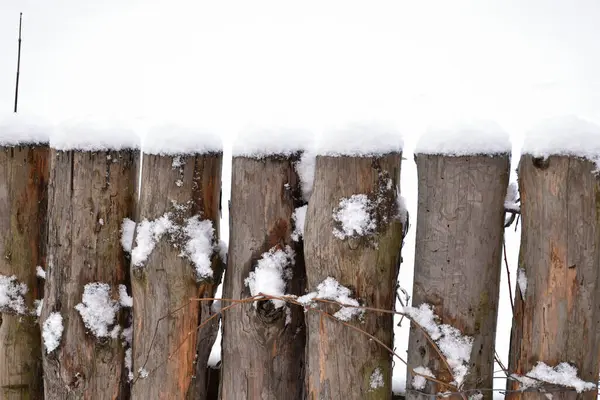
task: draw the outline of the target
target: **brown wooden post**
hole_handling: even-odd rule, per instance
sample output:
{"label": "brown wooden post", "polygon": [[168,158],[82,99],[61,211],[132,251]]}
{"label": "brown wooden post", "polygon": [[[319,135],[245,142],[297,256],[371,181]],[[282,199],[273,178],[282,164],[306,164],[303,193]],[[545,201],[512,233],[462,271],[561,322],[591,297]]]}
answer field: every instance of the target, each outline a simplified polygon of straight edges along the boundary
{"label": "brown wooden post", "polygon": [[[398,217],[397,194],[400,173],[401,153],[395,152],[375,157],[317,156],[314,184],[307,211],[304,237],[308,290],[313,292],[325,278],[330,277],[352,290],[352,295],[366,306],[389,310],[394,310],[396,281],[399,269],[403,227]],[[392,371],[392,356],[389,351],[368,336],[313,310],[307,312],[307,366],[306,387],[308,399],[390,399],[392,395],[391,381]],[[376,206],[372,211],[377,227],[373,235],[365,237],[352,237],[341,240],[332,233],[336,227],[333,216],[342,199],[349,198],[356,194],[366,195]],[[372,335],[387,346],[393,349],[393,320],[391,314],[366,311],[362,321],[352,320],[347,323]],[[383,378],[376,384],[372,385],[373,377]]]}
{"label": "brown wooden post", "polygon": [[[286,292],[290,294],[304,294],[305,278],[302,244],[291,241],[291,235],[294,229],[292,217],[295,208],[302,204],[298,177],[293,165],[299,156],[271,155],[261,159],[239,156],[233,158],[232,170],[229,253],[223,291],[223,298],[242,299],[250,297],[250,291],[244,281],[255,268],[262,255],[272,249],[282,250],[289,245],[295,253],[295,265],[291,266],[294,275],[287,283]],[[221,400],[248,399],[302,399],[303,383],[305,331],[303,310],[299,307],[290,306],[288,315],[285,307],[275,308],[270,301],[261,301],[255,306],[251,303],[236,306],[223,313],[223,334],[221,380]]]}
{"label": "brown wooden post", "polygon": [[[517,286],[509,362],[510,373],[525,375],[541,361],[552,367],[564,362],[570,363],[578,369],[578,376],[585,381],[598,382],[599,365],[598,354],[599,350],[600,290],[598,286],[600,277],[600,181],[594,171],[596,167],[594,163],[577,157],[555,156],[543,159],[524,154],[521,159],[518,172],[521,203],[522,235],[518,268],[523,270],[528,283]],[[598,393],[594,390],[579,395],[573,391],[552,392],[553,399],[595,399]],[[506,398],[517,399],[544,399],[545,393],[512,393]],[[519,383],[509,380],[507,389],[519,389]]]}
{"label": "brown wooden post", "polygon": [[[495,155],[466,155],[457,157],[446,155],[417,154],[416,159],[418,174],[418,206],[413,295],[413,306],[418,307],[425,303],[433,306],[434,313],[439,316],[439,323],[451,325],[465,335],[474,338],[469,363],[469,372],[462,383],[462,389],[493,388],[494,351],[498,305],[502,248],[504,228],[504,202],[509,179],[509,154]],[[451,390],[450,387],[429,381],[421,391],[430,395],[421,395],[412,390],[413,369],[422,366],[430,369],[437,379],[450,384],[454,378],[422,331],[411,324],[408,354],[407,399],[428,399],[434,394]],[[483,391],[483,398],[492,400],[492,391]],[[452,398],[463,398],[457,395]]]}
{"label": "brown wooden post", "polygon": [[[157,242],[155,247],[142,264],[135,266],[135,242],[132,257],[132,284],[134,304],[133,359],[134,378],[132,389],[132,399],[183,399],[187,396],[196,399],[204,398],[207,388],[207,361],[218,324],[213,324],[201,329],[197,327],[211,316],[211,301],[200,302],[195,299],[213,297],[220,279],[218,251],[207,255],[211,261],[212,277],[205,276],[200,279],[192,262],[182,254],[187,238],[181,233],[187,220],[195,218],[199,221],[210,220],[215,231],[214,243],[218,243],[219,216],[219,197],[221,181],[222,153],[174,155],[144,154],[138,209],[136,239],[140,236],[140,223],[145,220],[153,221],[167,215],[173,224],[174,231],[166,232]],[[200,383],[192,381],[194,374]],[[197,343],[203,347],[197,349]]]}
{"label": "brown wooden post", "polygon": [[17,281],[27,285],[28,290],[24,297],[25,314],[18,315],[14,310],[1,310],[0,319],[0,398],[9,400],[24,399],[39,399],[43,398],[40,330],[34,312],[34,299],[40,299],[44,281],[36,277],[36,267],[44,264],[48,173],[48,145],[26,145],[0,148],[0,228],[3,233],[3,238],[0,242],[0,275],[7,277],[15,276]]}
{"label": "brown wooden post", "polygon": [[58,312],[62,316],[64,329],[59,347],[50,353],[44,348],[43,354],[45,399],[117,399],[127,391],[127,382],[123,379],[124,351],[121,338],[97,337],[87,329],[79,312],[75,307],[81,303],[85,284],[100,282],[110,285],[112,298],[118,299],[118,285],[128,281],[128,263],[120,242],[122,220],[133,217],[139,150],[101,151],[52,150],[48,200],[48,224],[47,275],[41,322],[45,321],[51,313]]}

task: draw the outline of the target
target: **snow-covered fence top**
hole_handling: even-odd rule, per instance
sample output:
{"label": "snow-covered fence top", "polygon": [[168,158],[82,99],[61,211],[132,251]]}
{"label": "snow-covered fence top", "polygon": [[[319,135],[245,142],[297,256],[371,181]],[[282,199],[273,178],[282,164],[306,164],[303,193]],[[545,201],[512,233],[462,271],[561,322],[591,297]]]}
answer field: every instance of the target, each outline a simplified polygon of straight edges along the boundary
{"label": "snow-covered fence top", "polygon": [[147,154],[162,155],[203,154],[222,152],[223,146],[221,135],[203,128],[196,127],[171,123],[164,123],[155,125],[145,130],[141,137],[142,151]]}
{"label": "snow-covered fence top", "polygon": [[401,152],[403,147],[403,139],[401,134],[393,128],[376,124],[354,124],[313,133],[303,129],[278,128],[270,129],[248,129],[239,133],[233,144],[232,155],[256,158],[261,158],[272,155],[289,156],[298,152],[303,151],[312,155],[337,156],[362,156],[366,157],[397,152]]}
{"label": "snow-covered fence top", "polygon": [[311,150],[317,155],[332,156],[344,156],[367,157],[393,153],[398,153],[402,151],[404,144],[402,133],[390,126],[378,124],[352,124],[344,127],[332,129],[317,136],[314,141],[313,146]]}
{"label": "snow-covered fence top", "polygon": [[171,123],[154,124],[140,123],[134,120],[130,121],[97,117],[92,117],[69,119],[54,124],[37,117],[20,113],[0,116],[0,146],[13,146],[31,144],[49,143],[50,147],[62,151],[76,150],[85,151],[98,151],[140,149],[145,153],[159,155],[203,154],[222,152],[223,146],[221,135],[205,129]]}
{"label": "snow-covered fence top", "polygon": [[420,138],[415,149],[415,153],[420,154],[433,154],[453,156],[462,156],[482,154],[490,154],[488,155],[510,153],[512,148],[511,142],[508,134],[496,123],[489,121],[474,121],[474,122],[454,124],[443,127],[437,127],[428,129]]}
{"label": "snow-covered fence top", "polygon": [[553,155],[558,155],[575,156],[585,158],[595,162],[600,168],[600,126],[588,121],[575,116],[565,116],[545,120],[528,132],[525,136],[522,151],[523,154],[529,154],[535,157],[547,157]]}
{"label": "snow-covered fence top", "polygon": [[140,145],[140,140],[136,129],[124,121],[95,119],[96,118],[87,118],[83,119],[74,119],[68,120],[58,123],[52,131],[49,139],[51,147],[57,150],[64,151],[74,150],[89,151],[101,151],[135,149],[139,149]]}
{"label": "snow-covered fence top", "polygon": [[51,125],[38,118],[27,116],[20,114],[11,114],[0,117],[0,146],[13,146],[29,144],[48,143],[50,134],[53,129]]}
{"label": "snow-covered fence top", "polygon": [[305,130],[280,127],[278,128],[249,128],[241,131],[234,140],[232,148],[232,155],[235,157],[262,158],[270,156],[283,156],[288,157],[298,152],[306,150],[310,144],[311,134]]}

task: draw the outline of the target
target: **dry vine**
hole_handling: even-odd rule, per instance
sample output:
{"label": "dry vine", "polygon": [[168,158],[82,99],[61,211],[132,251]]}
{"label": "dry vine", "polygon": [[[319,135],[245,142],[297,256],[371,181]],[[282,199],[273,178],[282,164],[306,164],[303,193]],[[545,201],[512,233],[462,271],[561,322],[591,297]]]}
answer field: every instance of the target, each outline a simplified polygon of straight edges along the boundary
{"label": "dry vine", "polygon": [[[193,298],[184,304],[158,320],[155,330],[155,337],[160,322],[183,309],[192,301],[218,301],[232,303],[221,309],[199,325],[195,330],[200,330],[211,321],[230,309],[241,304],[246,304],[258,301],[279,300],[294,305],[302,307],[308,312],[318,312],[322,318],[328,318],[368,337],[387,350],[392,355],[407,366],[407,362],[392,349],[376,337],[357,326],[338,319],[331,314],[318,308],[299,303],[296,296],[274,296],[261,294],[255,296],[242,299],[210,298]],[[532,391],[544,393],[574,392],[574,389],[561,387],[556,385],[548,384],[532,377],[526,376],[543,384],[539,386],[525,390],[521,389],[513,390],[486,388],[468,389],[462,390],[454,385],[436,378],[421,374],[411,369],[410,371],[413,376],[420,376],[427,380],[438,384],[447,389],[445,392],[434,395],[414,389],[407,389],[408,392],[443,398],[455,395],[467,400],[469,393],[474,394],[481,392],[522,393],[528,391]],[[449,372],[452,380],[454,380],[452,370],[438,346],[431,338],[424,328],[404,312],[364,306],[356,306],[319,298],[313,298],[314,302],[369,311],[402,316],[410,320],[417,329],[421,330]],[[168,358],[150,370],[147,374],[151,374],[158,369],[173,357],[194,332],[190,331],[185,338],[173,352],[169,354]],[[497,379],[510,379],[510,374],[496,353],[495,358],[505,376]],[[154,340],[154,336],[142,367],[146,366]],[[139,373],[131,383],[135,384],[141,378]]]}

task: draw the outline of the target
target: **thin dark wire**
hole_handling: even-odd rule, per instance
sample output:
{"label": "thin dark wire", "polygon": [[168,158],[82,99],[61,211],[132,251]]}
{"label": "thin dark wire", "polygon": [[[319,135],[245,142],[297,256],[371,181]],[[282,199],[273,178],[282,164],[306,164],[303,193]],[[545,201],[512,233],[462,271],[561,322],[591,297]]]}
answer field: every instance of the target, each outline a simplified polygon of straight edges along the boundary
{"label": "thin dark wire", "polygon": [[22,17],[22,13],[20,13],[19,29],[18,44],[18,59],[17,64],[16,81],[15,92],[14,109],[14,113],[17,113],[18,101],[19,82],[20,72],[21,47],[21,43]]}

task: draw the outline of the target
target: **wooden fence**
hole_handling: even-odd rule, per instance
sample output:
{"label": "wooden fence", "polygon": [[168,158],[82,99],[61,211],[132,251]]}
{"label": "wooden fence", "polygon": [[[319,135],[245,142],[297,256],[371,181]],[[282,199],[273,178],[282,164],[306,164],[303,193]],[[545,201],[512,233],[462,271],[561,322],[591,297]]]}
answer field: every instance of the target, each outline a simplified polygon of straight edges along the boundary
{"label": "wooden fence", "polygon": [[[209,245],[217,248],[220,214],[221,154],[143,155],[141,175],[139,150],[101,151],[59,151],[44,145],[5,147],[0,151],[0,222],[4,232],[0,262],[0,399],[214,399],[217,384],[220,399],[391,399],[392,364],[405,358],[393,349],[393,315],[404,230],[403,211],[398,209],[400,152],[370,157],[317,157],[314,184],[302,228],[295,210],[305,205],[296,169],[299,154],[233,158],[229,248],[222,302],[212,301],[225,267],[217,251],[199,260],[187,246],[201,246],[203,242],[185,242],[192,229],[209,229],[200,223],[210,220],[214,234]],[[508,184],[510,154],[455,156],[417,154],[419,194],[413,307],[403,312],[413,320],[408,355],[407,399],[430,398],[443,391],[450,398],[491,399],[505,212],[504,200]],[[553,367],[562,362],[571,363],[584,381],[598,381],[600,301],[600,186],[592,161],[559,155],[540,160],[524,154],[519,167],[522,232],[519,269],[528,282],[517,287],[508,374],[525,375],[541,361]],[[334,232],[340,222],[333,217],[340,200],[363,194],[374,224],[367,234],[342,237]],[[277,250],[288,257],[285,273],[285,296],[254,296],[247,280]],[[596,398],[596,387],[578,393],[571,389],[536,385],[522,392],[522,382],[509,379],[506,398]],[[341,304],[354,305],[322,292],[326,278],[332,277],[363,307],[355,318],[336,318]],[[464,366],[445,351],[442,341],[459,333],[473,342]],[[216,337],[220,317],[223,325],[222,362],[219,375],[206,364]],[[427,303],[438,318],[432,329],[416,310]],[[298,297],[313,292],[308,302]],[[104,314],[95,312],[98,305],[105,307]],[[469,369],[460,377],[461,366]]]}

